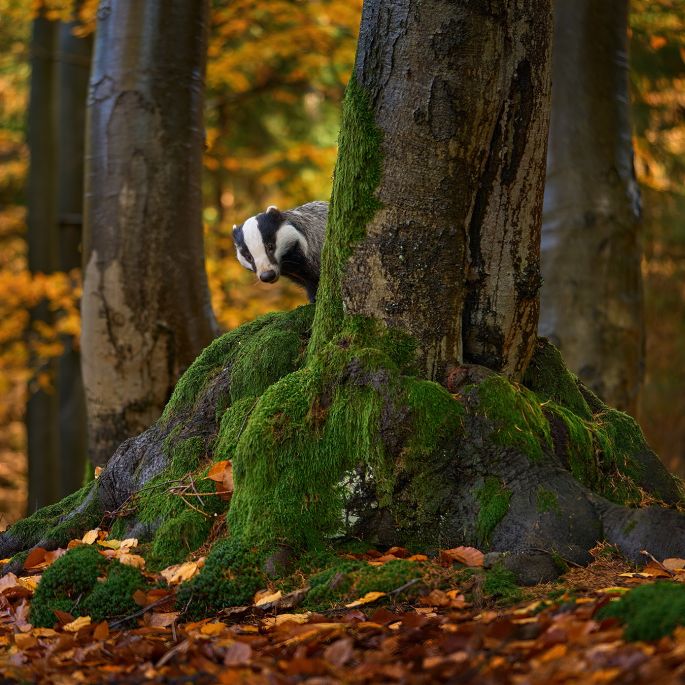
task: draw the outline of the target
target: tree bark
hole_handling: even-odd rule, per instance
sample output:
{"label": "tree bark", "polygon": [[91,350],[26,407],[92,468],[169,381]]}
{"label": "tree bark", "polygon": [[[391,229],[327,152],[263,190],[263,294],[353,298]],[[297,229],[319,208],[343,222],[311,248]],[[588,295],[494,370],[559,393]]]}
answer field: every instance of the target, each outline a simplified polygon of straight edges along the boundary
{"label": "tree bark", "polygon": [[[58,25],[41,15],[34,19],[31,43],[31,71],[28,134],[30,162],[27,192],[28,264],[31,274],[53,272],[58,266],[58,246],[56,226],[55,190],[56,146],[54,126],[55,84],[54,56]],[[44,361],[32,356],[31,367],[45,383],[39,383],[37,377],[29,383],[26,417],[29,482],[28,493],[28,511],[56,502],[60,494],[58,474],[58,396],[56,388],[57,366],[55,360]],[[30,322],[31,328],[38,322],[50,326],[53,320],[48,303],[44,301],[31,310]]]}
{"label": "tree bark", "polygon": [[643,373],[644,339],[639,229],[640,209],[639,192],[634,173],[631,137],[627,32],[628,0],[558,0],[555,6],[555,43],[553,61],[554,82],[543,222],[542,257],[544,284],[541,296],[540,332],[558,346],[570,368],[609,404],[634,414]]}
{"label": "tree bark", "polygon": [[94,61],[88,101],[88,130],[86,168],[82,365],[88,410],[90,453],[93,463],[104,464],[122,440],[141,431],[158,417],[179,375],[218,332],[210,302],[205,271],[201,217],[201,181],[203,80],[206,49],[208,2],[103,0],[99,6]]}
{"label": "tree bark", "polygon": [[[377,0],[367,0],[364,6],[355,72],[356,83],[365,91],[380,136],[381,176],[376,195],[379,207],[354,249],[343,276],[342,295],[345,313],[370,316],[409,333],[419,342],[421,371],[429,378],[444,382],[448,372],[466,358],[520,379],[531,354],[537,328],[539,273],[539,232],[549,97],[549,59],[550,9],[547,1],[485,3],[405,0],[388,5]],[[353,190],[337,188],[332,203],[343,203],[342,194]],[[350,227],[333,227],[349,233]]]}
{"label": "tree bark", "polygon": [[[59,144],[57,168],[57,203],[59,238],[59,270],[70,272],[80,268],[81,262],[85,127],[85,111],[92,47],[92,37],[77,37],[73,30],[79,27],[79,22],[60,23],[58,45],[57,133]],[[64,497],[78,489],[83,482],[87,455],[85,400],[80,365],[80,354],[71,336],[62,336],[64,350],[58,361],[59,425],[59,445],[60,465],[59,482],[60,496]]]}

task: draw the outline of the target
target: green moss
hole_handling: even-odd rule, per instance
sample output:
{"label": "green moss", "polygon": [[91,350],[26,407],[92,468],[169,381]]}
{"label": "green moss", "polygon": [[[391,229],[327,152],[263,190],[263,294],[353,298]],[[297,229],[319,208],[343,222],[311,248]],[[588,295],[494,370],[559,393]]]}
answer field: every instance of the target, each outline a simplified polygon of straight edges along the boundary
{"label": "green moss", "polygon": [[232,362],[239,350],[242,343],[265,326],[283,314],[269,313],[239,327],[214,340],[195,360],[179,380],[169,401],[166,406],[162,416],[162,422],[167,421],[181,410],[192,406],[202,390],[213,377],[227,365]]}
{"label": "green moss", "polygon": [[192,509],[186,508],[176,516],[162,522],[155,534],[147,560],[150,569],[162,569],[174,564],[182,562],[189,554],[203,545],[207,539],[214,521],[213,517],[203,515]]}
{"label": "green moss", "polygon": [[483,585],[483,591],[486,596],[495,599],[505,604],[512,604],[521,600],[523,596],[521,590],[516,583],[516,577],[514,573],[506,569],[503,565],[497,564],[491,570],[487,571],[485,581]]}
{"label": "green moss", "polygon": [[104,572],[107,561],[93,546],[80,546],[71,550],[57,560],[44,572],[31,604],[30,618],[33,625],[39,627],[52,627],[57,620],[53,609],[67,611],[73,615],[81,615],[78,610],[80,601],[93,590],[100,574]]}
{"label": "green moss", "polygon": [[638,484],[643,475],[639,464],[633,456],[642,449],[647,449],[644,438],[639,427],[631,417],[617,410],[609,409],[596,413],[592,421],[587,421],[575,415],[565,408],[550,402],[544,407],[550,416],[562,421],[567,434],[565,446],[568,467],[575,478],[592,490],[614,502],[631,506],[638,506],[642,499],[642,492]]}
{"label": "green moss", "polygon": [[524,385],[533,391],[544,402],[550,400],[567,409],[580,418],[588,420],[592,418],[591,410],[579,389],[576,377],[570,373],[565,365],[558,349],[544,339],[538,339],[536,349],[527,369],[523,381]]}
{"label": "green moss", "polygon": [[177,607],[186,611],[189,617],[200,617],[212,614],[225,607],[239,606],[251,603],[255,592],[267,586],[268,578],[263,569],[264,562],[270,550],[246,546],[238,538],[230,537],[221,540],[214,544],[199,575],[182,585],[177,596]]}
{"label": "green moss", "polygon": [[282,377],[298,369],[309,336],[314,310],[314,305],[307,305],[275,319],[252,335],[243,339],[239,350],[234,359],[231,373],[230,392],[231,403],[243,398],[259,396],[271,385]]}
{"label": "green moss", "polygon": [[339,329],[344,319],[341,290],[342,275],[354,246],[365,237],[367,225],[381,206],[376,196],[376,190],[381,180],[381,146],[382,134],[376,124],[368,97],[353,75],[347,87],[343,103],[339,145],[338,161],[335,169],[326,240],[322,256],[322,275],[317,294],[317,304],[314,327],[309,349],[310,354],[320,351]]}
{"label": "green moss", "polygon": [[257,403],[257,398],[248,396],[233,403],[224,413],[221,420],[217,442],[214,451],[214,459],[216,460],[233,458],[238,442],[247,423],[247,421]]}
{"label": "green moss", "polygon": [[109,570],[105,582],[97,582],[92,590],[84,600],[79,609],[79,615],[89,615],[94,623],[109,619],[129,616],[137,612],[140,608],[133,599],[134,592],[145,588],[145,579],[139,570],[113,561],[109,566]]}
{"label": "green moss", "polygon": [[555,492],[548,490],[541,486],[537,489],[537,511],[541,513],[552,512],[557,514],[561,514],[557,495]]}
{"label": "green moss", "polygon": [[481,487],[477,490],[476,496],[479,503],[479,509],[476,524],[477,533],[481,544],[487,545],[495,528],[508,512],[509,504],[512,494],[500,479],[494,476],[488,476]]}
{"label": "green moss", "polygon": [[685,586],[671,582],[659,582],[654,584],[644,585],[632,589],[620,598],[602,607],[598,613],[598,618],[617,618],[625,624],[624,633],[627,640],[657,640],[666,635],[671,634],[676,627],[685,625]]}
{"label": "green moss", "polygon": [[504,446],[517,448],[534,461],[542,460],[546,451],[550,450],[552,446],[549,425],[544,415],[540,400],[535,394],[523,387],[516,387],[501,375],[494,374],[482,382],[478,387],[479,405],[477,411],[491,421],[495,428],[492,438],[495,442]]}
{"label": "green moss", "polygon": [[26,548],[31,547],[43,539],[48,539],[60,546],[65,546],[75,534],[80,538],[83,531],[97,526],[102,514],[95,496],[91,505],[83,512],[70,517],[69,521],[61,521],[65,516],[81,505],[96,485],[92,482],[58,502],[40,509],[32,515],[13,524],[10,530],[12,534],[23,541]]}

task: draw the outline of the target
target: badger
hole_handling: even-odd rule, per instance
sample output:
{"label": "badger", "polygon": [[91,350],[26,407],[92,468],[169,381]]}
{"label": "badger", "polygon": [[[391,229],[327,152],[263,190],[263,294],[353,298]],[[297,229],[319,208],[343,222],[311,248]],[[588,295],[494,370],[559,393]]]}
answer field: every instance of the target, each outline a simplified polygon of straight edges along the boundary
{"label": "badger", "polygon": [[239,262],[246,268],[256,273],[261,282],[274,283],[283,275],[305,289],[310,302],[314,302],[319,281],[321,253],[324,239],[328,213],[328,202],[316,201],[283,212],[274,206],[269,206],[266,211],[249,218],[242,224],[233,226],[233,237]]}

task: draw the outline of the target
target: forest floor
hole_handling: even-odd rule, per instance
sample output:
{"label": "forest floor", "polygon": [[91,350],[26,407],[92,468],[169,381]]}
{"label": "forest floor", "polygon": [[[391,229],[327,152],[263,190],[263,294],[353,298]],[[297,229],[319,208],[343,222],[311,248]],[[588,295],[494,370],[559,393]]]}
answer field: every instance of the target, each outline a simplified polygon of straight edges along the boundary
{"label": "forest floor", "polygon": [[[293,683],[425,683],[448,682],[488,684],[619,683],[652,683],[666,685],[685,682],[685,626],[685,560],[650,561],[643,570],[636,569],[606,548],[596,548],[594,562],[586,568],[572,567],[556,582],[524,589],[505,585],[488,593],[482,553],[470,548],[456,548],[431,560],[419,559],[429,573],[443,572],[446,566],[473,567],[461,586],[431,590],[403,600],[407,585],[390,592],[370,592],[338,608],[318,613],[298,610],[296,601],[266,588],[255,596],[253,605],[225,610],[215,617],[185,623],[175,604],[175,588],[202,568],[201,558],[155,574],[157,588],[133,596],[142,609],[120,621],[93,623],[89,616],[75,617],[60,612],[54,628],[35,628],[29,623],[30,604],[42,573],[66,551],[35,551],[25,560],[25,576],[6,575],[0,579],[0,684],[21,683],[220,683],[268,684]],[[602,616],[605,607],[627,601],[628,596],[652,587],[678,591],[665,608],[649,598],[637,599],[644,612],[632,623]],[[130,543],[108,540],[102,531],[93,531],[69,545],[97,545],[102,554],[134,566],[142,559]],[[395,547],[388,553],[368,552],[354,557],[376,567],[408,555],[407,551]],[[631,631],[659,639],[639,641]]]}

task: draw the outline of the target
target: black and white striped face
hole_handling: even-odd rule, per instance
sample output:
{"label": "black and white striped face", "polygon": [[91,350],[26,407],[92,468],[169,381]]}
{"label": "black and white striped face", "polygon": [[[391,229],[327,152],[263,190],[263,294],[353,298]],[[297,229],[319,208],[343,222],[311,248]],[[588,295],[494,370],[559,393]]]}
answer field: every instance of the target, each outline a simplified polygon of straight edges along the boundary
{"label": "black and white striped face", "polygon": [[281,263],[283,258],[290,250],[299,245],[305,255],[307,254],[307,242],[304,236],[293,226],[287,222],[285,218],[277,208],[272,206],[265,212],[252,217],[239,226],[233,226],[233,237],[239,262],[246,268],[256,273],[260,281],[272,283],[277,281],[281,272]]}

